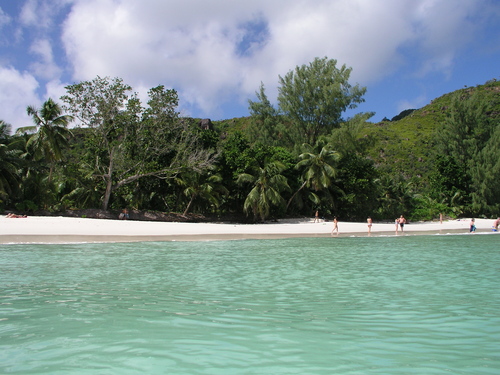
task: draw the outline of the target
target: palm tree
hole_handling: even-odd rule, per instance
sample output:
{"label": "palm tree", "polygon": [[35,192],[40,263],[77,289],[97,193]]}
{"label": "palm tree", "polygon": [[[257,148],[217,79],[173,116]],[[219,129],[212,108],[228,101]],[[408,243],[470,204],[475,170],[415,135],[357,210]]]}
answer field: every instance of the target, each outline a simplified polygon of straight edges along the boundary
{"label": "palm tree", "polygon": [[19,169],[19,156],[20,150],[13,147],[9,139],[9,137],[11,126],[2,120],[0,120],[0,202],[6,200],[13,192],[18,185]]}
{"label": "palm tree", "polygon": [[200,198],[209,202],[212,206],[217,207],[219,206],[219,198],[220,194],[227,194],[228,192],[226,188],[222,184],[222,177],[219,175],[205,175],[198,173],[195,171],[190,171],[181,174],[181,177],[176,179],[177,183],[185,187],[183,194],[190,199],[183,213],[184,216],[189,212],[195,199]]}
{"label": "palm tree", "polygon": [[45,159],[50,165],[49,181],[51,180],[54,164],[62,159],[62,150],[68,143],[68,139],[71,133],[67,126],[73,117],[69,115],[64,115],[60,106],[50,98],[38,109],[30,105],[27,108],[27,114],[31,116],[35,125],[21,128],[16,131],[21,134],[24,133],[32,134],[27,143],[27,147],[33,147],[34,155],[35,160]]}
{"label": "palm tree", "polygon": [[271,206],[277,206],[284,205],[285,201],[281,196],[281,192],[290,189],[286,179],[281,173],[286,169],[285,165],[277,160],[272,162],[265,162],[265,166],[256,168],[254,175],[243,173],[239,175],[237,181],[239,184],[248,183],[252,183],[253,187],[246,199],[244,203],[244,210],[247,214],[252,211],[255,219],[259,217],[263,222],[269,215]]}
{"label": "palm tree", "polygon": [[326,146],[322,148],[320,152],[317,155],[309,144],[304,144],[303,146],[307,151],[298,156],[301,160],[297,163],[296,168],[305,170],[304,171],[302,176],[303,182],[299,188],[292,196],[287,204],[287,208],[299,192],[306,187],[310,188],[316,192],[330,187],[337,172],[335,166],[336,162],[339,160],[340,156],[337,152],[330,149]]}

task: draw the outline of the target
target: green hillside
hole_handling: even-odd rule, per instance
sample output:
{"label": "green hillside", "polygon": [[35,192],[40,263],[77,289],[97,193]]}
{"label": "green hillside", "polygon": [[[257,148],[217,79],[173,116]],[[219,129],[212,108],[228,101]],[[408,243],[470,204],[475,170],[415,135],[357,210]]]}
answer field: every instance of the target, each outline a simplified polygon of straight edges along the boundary
{"label": "green hillside", "polygon": [[418,176],[426,176],[432,167],[432,162],[436,154],[435,143],[436,136],[446,118],[450,113],[449,108],[452,96],[456,94],[467,95],[477,92],[483,98],[492,104],[493,111],[489,115],[495,119],[500,120],[500,81],[492,80],[482,85],[462,89],[444,95],[435,99],[428,105],[414,111],[409,115],[397,121],[387,121],[373,124],[369,123],[366,127],[366,134],[373,137],[375,142],[369,153],[379,167],[389,172],[401,172],[407,177]]}
{"label": "green hillside", "polygon": [[[431,103],[422,108],[413,111],[408,115],[398,120],[366,124],[366,135],[374,139],[373,145],[369,151],[369,155],[380,169],[389,173],[400,173],[407,178],[414,177],[426,177],[431,170],[433,162],[436,155],[435,143],[436,135],[445,120],[450,114],[449,108],[452,96],[456,94],[470,95],[474,92],[481,94],[485,99],[492,103],[494,109],[490,115],[496,119],[500,119],[500,81],[492,80],[484,84],[455,91],[444,95],[431,101]],[[216,130],[221,134],[229,134],[236,131],[245,132],[251,121],[250,116],[212,122]]]}

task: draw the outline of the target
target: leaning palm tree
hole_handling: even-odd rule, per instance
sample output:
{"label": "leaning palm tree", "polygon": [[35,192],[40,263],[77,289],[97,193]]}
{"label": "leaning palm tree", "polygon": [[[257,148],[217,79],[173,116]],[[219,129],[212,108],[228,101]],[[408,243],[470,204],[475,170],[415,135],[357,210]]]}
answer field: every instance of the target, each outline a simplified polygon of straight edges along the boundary
{"label": "leaning palm tree", "polygon": [[285,165],[277,160],[273,162],[266,162],[264,166],[255,169],[255,174],[242,173],[238,176],[237,183],[241,184],[246,183],[252,183],[253,187],[246,199],[244,203],[244,210],[247,214],[252,211],[255,219],[260,218],[263,222],[269,215],[271,206],[277,206],[284,205],[285,201],[281,196],[281,192],[290,189],[286,177],[280,174],[286,169]]}
{"label": "leaning palm tree", "polygon": [[299,188],[292,196],[288,202],[287,209],[298,193],[306,187],[310,188],[316,192],[328,188],[332,185],[333,179],[336,175],[336,170],[335,165],[340,157],[338,153],[328,148],[327,146],[323,147],[319,153],[315,153],[312,147],[307,144],[303,144],[306,151],[299,156],[300,160],[295,167],[298,169],[303,169],[302,179],[303,183]]}
{"label": "leaning palm tree", "polygon": [[199,198],[206,201],[214,207],[218,207],[220,203],[219,200],[220,195],[228,194],[228,190],[221,184],[223,180],[221,176],[216,174],[212,175],[202,174],[192,170],[190,171],[186,171],[179,176],[176,180],[178,184],[184,187],[183,194],[190,199],[182,215],[187,215],[196,199]]}
{"label": "leaning palm tree", "polygon": [[73,117],[69,115],[64,115],[60,106],[50,98],[38,109],[28,105],[27,112],[32,118],[35,125],[19,128],[17,132],[19,134],[26,133],[31,135],[26,145],[28,149],[32,146],[35,160],[45,159],[50,165],[49,181],[51,180],[54,164],[62,159],[62,150],[68,143],[68,139],[71,133],[67,126]]}

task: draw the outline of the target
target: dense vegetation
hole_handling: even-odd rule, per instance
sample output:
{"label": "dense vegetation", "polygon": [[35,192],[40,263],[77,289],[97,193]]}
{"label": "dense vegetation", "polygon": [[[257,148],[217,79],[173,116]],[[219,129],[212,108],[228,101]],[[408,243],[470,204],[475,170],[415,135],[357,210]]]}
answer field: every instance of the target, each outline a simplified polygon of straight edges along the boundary
{"label": "dense vegetation", "polygon": [[500,214],[500,82],[493,80],[473,88],[465,88],[438,98],[424,108],[404,111],[390,120],[374,123],[369,121],[373,114],[361,113],[349,119],[343,119],[342,114],[364,100],[365,88],[349,84],[350,68],[336,66],[337,61],[324,58],[296,68],[279,79],[277,106],[272,105],[262,84],[257,93],[257,101],[249,101],[250,117],[213,122],[179,117],[177,91],[159,86],[151,89],[146,106],[120,78],[98,78],[66,87],[68,93],[57,102],[49,98],[40,109],[29,107],[26,112],[34,119],[34,126],[20,129],[12,135],[10,125],[0,121],[0,210],[12,210],[27,214],[43,210],[51,212],[96,208],[107,210],[135,209],[177,213],[185,215],[192,213],[213,217],[258,221],[289,216],[310,216],[317,210],[326,218],[336,216],[344,220],[366,220],[367,215],[377,220],[391,220],[403,214],[411,220],[428,220],[440,216],[496,216]]}

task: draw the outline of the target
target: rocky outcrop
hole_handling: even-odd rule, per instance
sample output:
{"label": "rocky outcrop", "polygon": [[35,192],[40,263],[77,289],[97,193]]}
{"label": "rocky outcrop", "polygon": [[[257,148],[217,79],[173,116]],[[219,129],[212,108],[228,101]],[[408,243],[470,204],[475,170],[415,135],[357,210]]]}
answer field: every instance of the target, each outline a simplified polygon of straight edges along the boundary
{"label": "rocky outcrop", "polygon": [[214,130],[213,124],[210,119],[201,119],[199,123],[201,129],[204,130]]}

